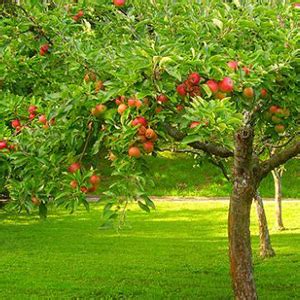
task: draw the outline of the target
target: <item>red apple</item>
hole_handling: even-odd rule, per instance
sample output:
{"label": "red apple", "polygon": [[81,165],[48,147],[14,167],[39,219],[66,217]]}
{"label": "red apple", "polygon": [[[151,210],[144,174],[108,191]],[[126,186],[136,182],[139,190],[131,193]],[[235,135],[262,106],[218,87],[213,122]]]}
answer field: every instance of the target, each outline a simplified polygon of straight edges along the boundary
{"label": "red apple", "polygon": [[275,127],[275,131],[278,133],[283,133],[285,130],[285,126],[281,124],[277,124]]}
{"label": "red apple", "polygon": [[263,98],[265,98],[267,95],[267,91],[264,87],[263,90],[262,88],[260,93]]}
{"label": "red apple", "polygon": [[43,56],[47,53],[48,53],[49,49],[49,45],[47,44],[43,44],[40,48],[40,55]]}
{"label": "red apple", "polygon": [[113,4],[118,7],[121,7],[125,5],[126,1],[127,0],[113,0]]}
{"label": "red apple", "polygon": [[137,99],[135,102],[135,106],[138,108],[142,107],[143,103],[142,101]]}
{"label": "red apple", "polygon": [[139,158],[141,155],[140,149],[137,147],[133,146],[131,147],[130,147],[128,151],[128,155],[131,157]]}
{"label": "red apple", "polygon": [[190,126],[191,129],[196,127],[200,125],[201,123],[202,122],[194,121],[190,124],[189,128]]}
{"label": "red apple", "polygon": [[238,68],[238,62],[236,61],[229,61],[227,64],[229,68],[233,70],[234,71],[236,71]]}
{"label": "red apple", "polygon": [[100,178],[101,180],[100,176],[94,174],[94,175],[91,176],[89,180],[89,181],[92,185],[96,185],[100,183]]}
{"label": "red apple", "polygon": [[219,89],[223,92],[227,93],[228,92],[232,92],[234,88],[234,84],[231,78],[227,77],[226,77],[221,81],[219,83]]}
{"label": "red apple", "polygon": [[30,113],[29,115],[29,119],[32,120],[37,116],[33,113]]}
{"label": "red apple", "polygon": [[36,108],[38,107],[34,105],[30,105],[28,109],[28,112],[31,114],[35,114],[38,108]]}
{"label": "red apple", "polygon": [[242,70],[246,73],[244,74],[248,76],[250,73],[250,69],[248,67],[244,66],[243,68],[242,66]]}
{"label": "red apple", "polygon": [[20,120],[16,119],[11,121],[11,126],[14,128],[22,127],[21,126]]}
{"label": "red apple", "polygon": [[201,79],[201,76],[196,72],[191,73],[188,77],[188,81],[194,85],[198,85]]}
{"label": "red apple", "polygon": [[186,96],[187,93],[186,88],[184,84],[181,84],[176,87],[177,93],[181,96]]}
{"label": "red apple", "polygon": [[152,141],[146,141],[143,145],[143,147],[146,153],[150,153],[153,152],[154,148],[154,145]]}
{"label": "red apple", "polygon": [[279,107],[275,105],[272,105],[269,109],[270,112],[272,113],[276,113],[278,111]]}
{"label": "red apple", "polygon": [[244,87],[243,94],[246,98],[253,98],[254,94],[254,92],[253,88],[249,87],[246,87],[245,89]]}
{"label": "red apple", "polygon": [[136,100],[132,98],[128,99],[128,106],[131,107],[135,107],[136,105]]}
{"label": "red apple", "polygon": [[81,166],[80,167],[80,163],[76,162],[72,164],[71,164],[68,169],[68,170],[70,173],[74,173],[79,170],[80,170]]}
{"label": "red apple", "polygon": [[184,110],[184,106],[180,104],[176,106],[176,110],[179,112],[183,110]]}
{"label": "red apple", "polygon": [[208,80],[206,83],[206,84],[210,89],[212,93],[214,93],[218,92],[219,89],[218,84],[215,80]]}
{"label": "red apple", "polygon": [[76,189],[78,185],[78,184],[76,180],[72,180],[70,183],[71,188]]}
{"label": "red apple", "polygon": [[166,95],[162,94],[161,94],[159,95],[158,95],[156,99],[157,99],[158,102],[162,103],[166,103],[168,101],[168,97]]}
{"label": "red apple", "polygon": [[1,141],[0,142],[0,150],[7,148],[7,142],[3,140]]}
{"label": "red apple", "polygon": [[41,123],[45,125],[47,123],[47,119],[45,115],[41,115],[41,117],[40,115],[38,119],[39,123]]}
{"label": "red apple", "polygon": [[132,126],[135,126],[142,125],[146,127],[148,123],[146,119],[144,117],[138,116],[140,117],[136,117],[131,123]]}
{"label": "red apple", "polygon": [[118,108],[118,113],[121,115],[124,113],[127,108],[127,105],[125,104],[120,104]]}

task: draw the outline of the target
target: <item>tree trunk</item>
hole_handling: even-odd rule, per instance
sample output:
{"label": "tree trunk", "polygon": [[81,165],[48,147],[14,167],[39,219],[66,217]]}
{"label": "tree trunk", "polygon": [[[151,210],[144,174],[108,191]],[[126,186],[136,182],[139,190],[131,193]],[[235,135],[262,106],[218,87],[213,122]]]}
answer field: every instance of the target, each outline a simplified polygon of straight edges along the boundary
{"label": "tree trunk", "polygon": [[264,258],[269,257],[275,256],[275,252],[272,247],[269,233],[267,221],[264,208],[263,202],[261,197],[258,192],[257,192],[254,198],[254,200],[256,204],[256,209],[259,223],[259,227],[260,247],[260,256]]}
{"label": "tree trunk", "polygon": [[228,223],[229,247],[230,266],[233,288],[236,299],[257,299],[256,289],[253,276],[252,255],[250,235],[250,212],[252,200],[255,195],[256,189],[256,184],[254,176],[252,155],[253,147],[253,130],[249,127],[244,127],[236,133],[235,138],[234,169],[233,168],[234,184],[233,191],[231,196],[230,203]]}
{"label": "tree trunk", "polygon": [[282,217],[282,182],[281,184],[282,171],[277,169],[274,169],[272,172],[273,177],[274,181],[275,195],[275,201],[276,217],[276,221],[277,229],[279,230],[283,230],[285,229],[283,224]]}

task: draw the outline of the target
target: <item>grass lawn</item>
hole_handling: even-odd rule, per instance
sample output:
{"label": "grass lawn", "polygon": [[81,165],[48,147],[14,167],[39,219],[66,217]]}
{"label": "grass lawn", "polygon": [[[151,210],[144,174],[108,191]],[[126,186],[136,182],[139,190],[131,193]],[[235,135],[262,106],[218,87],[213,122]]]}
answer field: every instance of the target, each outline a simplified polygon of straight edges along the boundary
{"label": "grass lawn", "polygon": [[[181,155],[173,155],[169,153],[164,153],[155,158],[150,156],[147,157],[155,184],[153,188],[150,184],[147,191],[150,195],[157,196],[164,196],[168,195],[175,196],[207,196],[205,197],[229,196],[231,192],[231,187],[217,167],[209,163],[205,163],[200,167],[193,168],[195,162],[191,156]],[[300,198],[300,160],[295,160],[288,162],[285,166],[287,170],[284,174],[282,179],[283,187],[283,197],[288,198]],[[261,192],[263,197],[274,197],[274,185],[272,176],[270,175],[262,181]],[[104,191],[108,187],[111,182],[109,177],[110,171],[107,162],[103,161],[100,164],[101,173],[105,175],[102,186]]]}
{"label": "grass lawn", "polygon": [[[157,204],[157,210],[148,215],[134,206],[129,213],[127,227],[119,233],[112,229],[99,229],[101,222],[101,205],[92,204],[90,213],[80,210],[71,216],[64,211],[51,211],[47,221],[40,221],[35,217],[20,216],[16,219],[0,211],[0,299],[232,299],[228,269],[226,226],[227,220],[227,203],[221,202],[189,203],[161,203]],[[265,203],[271,230],[272,240],[277,253],[275,258],[262,260],[257,256],[258,250],[257,223],[254,214],[252,225],[255,273],[260,299],[299,299],[300,291],[300,217],[300,203],[285,202],[283,206],[285,226],[290,229],[281,233],[272,229],[274,218],[274,210],[273,203]]]}

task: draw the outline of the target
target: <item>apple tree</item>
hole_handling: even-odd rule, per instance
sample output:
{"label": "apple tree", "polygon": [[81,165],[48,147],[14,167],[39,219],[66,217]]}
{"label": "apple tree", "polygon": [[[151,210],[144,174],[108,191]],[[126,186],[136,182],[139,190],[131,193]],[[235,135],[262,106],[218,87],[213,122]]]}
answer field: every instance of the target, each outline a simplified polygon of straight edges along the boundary
{"label": "apple tree", "polygon": [[[228,2],[212,1],[204,5],[196,1],[132,1],[107,1],[75,3],[63,5],[52,1],[51,9],[43,2],[37,1],[0,4],[0,48],[1,66],[0,149],[1,173],[5,179],[1,183],[11,200],[9,204],[13,209],[30,211],[37,205],[41,216],[46,217],[48,205],[52,203],[74,210],[81,203],[88,208],[87,193],[96,191],[101,181],[101,167],[97,163],[99,155],[106,153],[114,170],[112,176],[118,178],[105,193],[104,215],[110,220],[120,215],[123,223],[127,204],[132,201],[148,212],[154,205],[145,192],[145,186],[152,181],[145,157],[165,147],[205,154],[205,158],[218,164],[224,172],[232,162],[232,170],[228,171],[232,186],[228,224],[230,267],[234,293],[237,299],[257,299],[253,273],[249,224],[252,200],[256,197],[262,179],[273,170],[300,153],[300,141],[297,135],[299,118],[299,6],[286,3],[270,5],[250,1],[243,5],[238,1]],[[283,145],[269,157],[266,143]]]}

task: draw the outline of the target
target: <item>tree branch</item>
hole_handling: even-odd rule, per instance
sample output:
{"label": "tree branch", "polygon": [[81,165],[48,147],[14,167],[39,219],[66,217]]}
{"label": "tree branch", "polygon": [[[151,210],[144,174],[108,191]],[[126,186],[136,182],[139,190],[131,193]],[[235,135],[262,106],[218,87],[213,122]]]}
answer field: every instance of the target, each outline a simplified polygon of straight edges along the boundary
{"label": "tree branch", "polygon": [[[201,150],[211,155],[213,155],[224,158],[233,157],[234,153],[230,150],[228,148],[217,145],[212,143],[204,142],[194,142],[187,144],[191,147],[195,149]],[[167,133],[177,141],[180,141],[187,135],[174,127],[168,124],[165,124],[164,127]]]}
{"label": "tree branch", "polygon": [[276,153],[269,158],[269,159],[262,162],[259,167],[260,172],[259,177],[261,181],[267,174],[273,170],[286,162],[290,159],[296,156],[300,153],[300,139],[298,139],[295,143],[284,150],[281,151]]}

